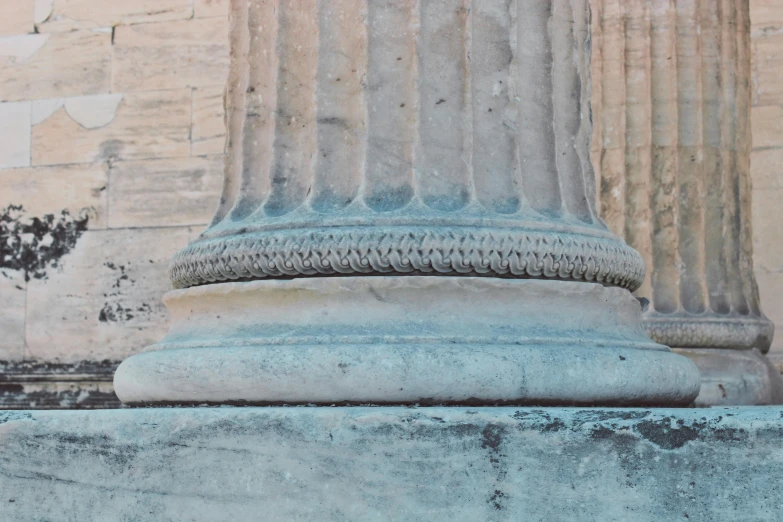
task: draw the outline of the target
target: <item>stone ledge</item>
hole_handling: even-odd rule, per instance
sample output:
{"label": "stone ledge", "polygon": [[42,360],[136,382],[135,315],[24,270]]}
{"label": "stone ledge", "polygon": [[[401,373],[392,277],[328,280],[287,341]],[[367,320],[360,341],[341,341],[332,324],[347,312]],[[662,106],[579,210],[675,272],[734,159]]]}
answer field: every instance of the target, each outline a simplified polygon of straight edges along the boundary
{"label": "stone ledge", "polygon": [[113,375],[119,363],[111,360],[95,361],[85,360],[72,363],[58,363],[31,360],[25,361],[0,361],[0,410],[22,409],[61,409],[65,408],[88,409],[118,408],[121,404],[113,390]]}
{"label": "stone ledge", "polygon": [[271,520],[582,520],[758,520],[783,518],[783,491],[775,485],[783,473],[783,408],[641,409],[511,408],[314,408],[221,408],[135,409],[92,411],[0,411],[0,520],[124,520],[135,519],[200,520],[264,518]]}

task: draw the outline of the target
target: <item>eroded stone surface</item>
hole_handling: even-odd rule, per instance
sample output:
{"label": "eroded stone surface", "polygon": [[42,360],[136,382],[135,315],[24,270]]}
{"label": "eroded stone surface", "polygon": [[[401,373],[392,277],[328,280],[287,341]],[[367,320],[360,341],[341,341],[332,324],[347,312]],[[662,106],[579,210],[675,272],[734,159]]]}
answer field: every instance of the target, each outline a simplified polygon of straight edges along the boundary
{"label": "eroded stone surface", "polygon": [[[749,1],[724,2],[654,1],[594,1],[597,59],[593,64],[596,91],[595,161],[600,176],[602,213],[612,229],[643,255],[650,273],[636,294],[652,300],[643,320],[651,338],[670,347],[769,351],[775,327],[761,312],[758,289],[753,270],[750,173],[751,127],[751,54]],[[736,370],[725,356],[726,389],[736,389]],[[710,370],[710,380],[717,376],[716,357]],[[719,405],[726,398],[710,393]],[[748,400],[759,395],[750,392],[742,395]],[[776,116],[769,113],[765,120],[772,123]],[[767,138],[756,134],[757,145]],[[770,387],[762,395],[775,395]],[[773,387],[783,386],[781,379]]]}
{"label": "eroded stone surface", "polygon": [[520,0],[512,8],[497,3],[342,0],[304,3],[239,2],[231,6],[231,63],[226,95],[228,139],[225,189],[212,226],[200,239],[175,257],[171,276],[176,288],[227,280],[340,274],[427,273],[594,280],[632,289],[641,282],[643,267],[636,253],[607,232],[595,210],[593,172],[589,160],[589,6],[586,0]]}
{"label": "eroded stone surface", "polygon": [[[119,367],[114,384],[126,403],[271,403],[498,404],[688,404],[699,391],[694,365],[647,339],[639,328],[639,307],[630,294],[645,278],[640,256],[606,228],[596,212],[588,143],[591,134],[589,1],[585,0],[520,0],[516,3],[360,0],[288,3],[239,1],[231,4],[231,62],[226,92],[227,154],[223,192],[214,218],[207,230],[172,259],[171,278],[175,288],[205,286],[169,299],[176,316],[171,333],[148,353],[131,357]],[[157,36],[132,27],[123,34],[142,47]],[[239,280],[270,280],[266,282],[216,284]]]}
{"label": "eroded stone surface", "polygon": [[10,520],[37,519],[107,520],[139,519],[202,520],[264,518],[279,520],[681,520],[777,520],[783,517],[783,494],[774,485],[783,471],[783,410],[775,408],[647,409],[479,408],[178,408],[77,412],[0,412],[0,517]]}
{"label": "eroded stone surface", "polygon": [[499,403],[616,404],[688,404],[698,393],[698,372],[690,362],[649,341],[640,327],[640,304],[624,289],[577,282],[458,277],[336,277],[215,284],[172,292],[165,297],[171,316],[171,330],[153,349],[124,361],[114,378],[117,394],[125,403],[224,403],[247,404],[290,403],[495,404]]}

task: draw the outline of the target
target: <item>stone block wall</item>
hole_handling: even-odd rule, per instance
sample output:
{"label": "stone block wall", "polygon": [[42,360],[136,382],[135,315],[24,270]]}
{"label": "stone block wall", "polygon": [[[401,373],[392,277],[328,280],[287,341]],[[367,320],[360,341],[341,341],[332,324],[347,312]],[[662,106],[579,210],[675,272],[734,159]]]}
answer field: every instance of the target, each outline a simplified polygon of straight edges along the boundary
{"label": "stone block wall", "polygon": [[751,0],[752,41],[753,59],[752,113],[753,151],[751,157],[753,192],[754,263],[763,308],[768,317],[775,322],[777,331],[770,354],[773,361],[783,370],[783,210],[781,204],[783,200],[783,3],[779,0]]}
{"label": "stone block wall", "polygon": [[0,2],[0,276],[0,407],[89,407],[115,404],[110,381],[116,363],[159,339],[166,332],[167,316],[160,297],[168,289],[167,264],[173,253],[188,243],[210,219],[221,189],[224,139],[222,94],[228,67],[228,0],[12,0]]}
{"label": "stone block wall", "polygon": [[[0,0],[0,349],[0,407],[97,407],[117,404],[111,389],[111,375],[118,362],[164,336],[168,319],[160,297],[170,288],[166,267],[171,256],[206,225],[217,203],[222,177],[224,134],[222,94],[228,68],[228,0]],[[780,329],[772,351],[783,363],[783,226],[778,201],[783,199],[783,3],[778,0],[750,0],[753,25],[753,177],[755,266],[765,312]]]}

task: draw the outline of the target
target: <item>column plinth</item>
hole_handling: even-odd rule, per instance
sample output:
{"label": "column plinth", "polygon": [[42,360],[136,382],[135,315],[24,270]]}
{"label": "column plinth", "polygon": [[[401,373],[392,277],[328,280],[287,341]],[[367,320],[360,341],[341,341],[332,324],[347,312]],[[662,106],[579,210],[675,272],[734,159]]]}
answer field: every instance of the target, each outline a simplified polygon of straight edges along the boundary
{"label": "column plinth", "polygon": [[641,331],[639,303],[630,295],[644,280],[643,258],[607,228],[596,212],[594,174],[590,161],[590,40],[588,0],[448,1],[351,0],[286,2],[233,0],[231,8],[232,61],[226,96],[228,136],[224,191],[213,223],[198,239],[174,257],[170,274],[176,290],[167,299],[173,317],[171,333],[151,351],[125,361],[114,378],[118,397],[129,403],[526,403],[688,403],[698,392],[698,374],[691,362],[650,341]]}
{"label": "column plinth", "polygon": [[593,63],[596,121],[593,154],[601,182],[601,212],[611,229],[624,236],[627,242],[641,253],[651,273],[635,293],[652,301],[642,318],[649,337],[690,357],[702,372],[702,392],[696,404],[762,404],[782,401],[783,381],[763,355],[771,345],[774,326],[761,312],[752,261],[750,172],[750,28],[748,0],[652,1],[593,0],[597,56]]}

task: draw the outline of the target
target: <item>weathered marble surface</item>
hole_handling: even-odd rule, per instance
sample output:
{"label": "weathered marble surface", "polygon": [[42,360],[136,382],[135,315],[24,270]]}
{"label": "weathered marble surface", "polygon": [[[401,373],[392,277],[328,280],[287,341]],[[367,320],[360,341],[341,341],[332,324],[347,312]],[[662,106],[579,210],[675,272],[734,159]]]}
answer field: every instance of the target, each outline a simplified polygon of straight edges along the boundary
{"label": "weathered marble surface", "polygon": [[172,260],[172,283],[178,288],[231,280],[330,275],[433,274],[547,278],[593,281],[633,289],[642,281],[644,268],[638,254],[608,231],[596,212],[594,174],[588,157],[591,131],[589,3],[585,0],[520,0],[515,3],[492,1],[337,0],[300,2],[235,1],[230,8],[231,62],[226,92],[227,154],[224,189],[212,226]]}
{"label": "weathered marble surface", "polygon": [[610,0],[596,5],[603,59],[593,67],[594,80],[603,95],[596,97],[598,119],[593,140],[601,147],[597,162],[601,185],[601,212],[612,229],[621,234],[643,255],[650,272],[636,294],[652,299],[644,320],[651,336],[660,343],[679,348],[769,349],[774,327],[760,311],[758,292],[753,273],[749,182],[750,124],[750,26],[747,0],[732,2],[706,0],[702,2],[633,0],[619,3]]}
{"label": "weathered marble surface", "polygon": [[783,516],[783,490],[776,486],[783,471],[783,408],[660,409],[370,408],[221,408],[115,410],[95,412],[0,412],[0,517],[4,520],[496,520],[780,520]]}
{"label": "weathered marble surface", "polygon": [[336,403],[517,404],[688,405],[699,392],[699,373],[690,361],[649,340],[640,326],[641,305],[626,289],[579,282],[462,277],[343,277],[223,283],[173,291],[164,298],[171,315],[171,331],[150,351],[125,359],[115,375],[115,390],[124,403],[332,404]]}
{"label": "weathered marble surface", "polygon": [[[640,255],[608,230],[596,212],[594,174],[589,160],[590,114],[590,9],[588,0],[448,1],[346,0],[295,2],[237,0],[230,7],[231,58],[225,96],[227,137],[223,193],[210,227],[173,258],[170,271],[174,288],[204,287],[173,295],[169,302],[179,314],[169,335],[147,352],[124,361],[114,378],[118,396],[131,404],[246,404],[355,403],[687,405],[698,393],[698,372],[686,359],[648,341],[639,327],[639,306],[630,294],[645,277]],[[326,275],[351,282],[327,282]]]}
{"label": "weathered marble surface", "polygon": [[[650,272],[636,294],[652,301],[642,320],[652,340],[700,356],[691,349],[770,350],[775,325],[762,313],[753,267],[750,172],[751,132],[751,32],[748,0],[704,0],[696,3],[689,0],[593,0],[597,55],[593,64],[595,124],[593,157],[599,174],[601,213],[612,230],[625,237],[626,241],[641,253]],[[725,361],[727,399],[734,404],[755,404],[759,396],[729,382],[738,374],[729,357],[713,359],[709,379],[718,378],[717,362]],[[764,392],[781,403],[783,396],[772,388],[783,389],[783,380],[779,379]],[[699,405],[711,405],[716,397],[706,395],[699,398]],[[764,369],[748,376],[752,380],[767,378]]]}

